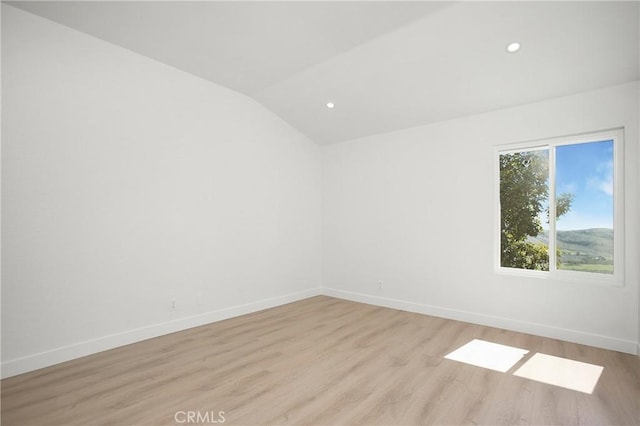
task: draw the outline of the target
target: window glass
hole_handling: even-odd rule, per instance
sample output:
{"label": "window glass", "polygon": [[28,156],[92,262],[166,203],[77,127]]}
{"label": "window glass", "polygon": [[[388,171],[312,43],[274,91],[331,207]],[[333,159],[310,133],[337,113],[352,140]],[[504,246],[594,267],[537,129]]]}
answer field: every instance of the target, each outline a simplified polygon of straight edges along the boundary
{"label": "window glass", "polygon": [[500,265],[504,267],[548,271],[549,267],[548,240],[548,228],[549,166],[549,149],[539,149],[537,150],[504,153],[500,153],[500,207],[501,239],[500,243],[501,255]]}
{"label": "window glass", "polygon": [[614,223],[613,140],[606,141],[556,146],[555,150],[556,168],[556,210],[557,214],[556,229],[557,264],[559,269],[568,270],[612,274],[614,266]]}
{"label": "window glass", "polygon": [[507,146],[496,147],[496,159],[498,163],[496,190],[497,211],[496,224],[496,265],[501,272],[540,277],[553,277],[557,279],[623,284],[624,234],[622,165],[624,160],[622,140],[624,133],[623,128],[595,133],[572,136]]}

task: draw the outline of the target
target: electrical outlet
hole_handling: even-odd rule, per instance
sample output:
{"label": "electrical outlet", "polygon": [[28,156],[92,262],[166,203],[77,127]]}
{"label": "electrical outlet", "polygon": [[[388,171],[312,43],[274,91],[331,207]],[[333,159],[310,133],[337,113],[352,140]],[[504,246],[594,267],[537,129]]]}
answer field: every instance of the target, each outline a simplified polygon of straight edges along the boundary
{"label": "electrical outlet", "polygon": [[378,282],[378,288],[379,290],[383,289],[384,284],[382,280],[381,280],[379,281]]}
{"label": "electrical outlet", "polygon": [[176,303],[175,299],[172,299],[170,302],[169,310],[171,311],[175,311],[176,309]]}

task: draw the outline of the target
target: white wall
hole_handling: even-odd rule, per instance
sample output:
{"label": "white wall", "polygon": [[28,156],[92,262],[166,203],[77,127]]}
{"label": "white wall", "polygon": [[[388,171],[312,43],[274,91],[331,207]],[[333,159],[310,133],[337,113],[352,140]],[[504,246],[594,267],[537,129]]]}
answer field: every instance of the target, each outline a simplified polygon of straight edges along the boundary
{"label": "white wall", "polygon": [[[639,219],[638,82],[597,91],[332,145],[323,149],[323,282],[327,293],[331,295],[560,338],[635,353],[638,341]],[[494,273],[494,145],[539,139],[612,128],[625,126],[626,284],[623,288],[501,275]],[[383,289],[378,289],[378,280],[383,280]]]}
{"label": "white wall", "polygon": [[[2,246],[2,372],[6,376],[171,331],[317,294],[321,284],[320,249],[321,203],[319,147],[267,110],[244,96],[136,54],[3,4],[2,29]],[[176,311],[169,311],[170,300],[175,299]]]}
{"label": "white wall", "polygon": [[[319,148],[253,100],[170,67],[2,4],[2,362],[4,377],[119,345],[324,292],[331,295],[567,339],[630,352],[634,352],[640,335],[639,300],[640,150],[638,144],[638,102],[640,87],[637,83]],[[618,288],[497,275],[493,271],[494,182],[493,145],[617,127],[626,127],[626,286]],[[169,311],[170,300],[176,300],[176,311]]]}

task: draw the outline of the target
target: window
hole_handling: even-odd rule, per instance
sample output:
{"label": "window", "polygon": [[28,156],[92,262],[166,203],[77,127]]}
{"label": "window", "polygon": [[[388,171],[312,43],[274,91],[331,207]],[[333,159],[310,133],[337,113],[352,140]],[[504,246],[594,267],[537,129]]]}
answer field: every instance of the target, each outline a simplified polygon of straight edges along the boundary
{"label": "window", "polygon": [[622,217],[622,129],[515,145],[496,147],[497,213],[497,267],[502,272],[590,280],[609,283],[622,283],[623,222]]}

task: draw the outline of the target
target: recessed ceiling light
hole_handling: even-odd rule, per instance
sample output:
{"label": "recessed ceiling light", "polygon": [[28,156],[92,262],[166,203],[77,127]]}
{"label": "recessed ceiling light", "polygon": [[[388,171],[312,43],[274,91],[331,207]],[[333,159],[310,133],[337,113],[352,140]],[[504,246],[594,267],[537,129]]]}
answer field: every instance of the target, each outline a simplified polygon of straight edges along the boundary
{"label": "recessed ceiling light", "polygon": [[335,104],[332,102],[327,102],[326,105],[327,108],[331,109],[335,107]]}
{"label": "recessed ceiling light", "polygon": [[509,53],[514,53],[520,50],[521,46],[520,43],[516,42],[512,42],[507,45],[506,50]]}

